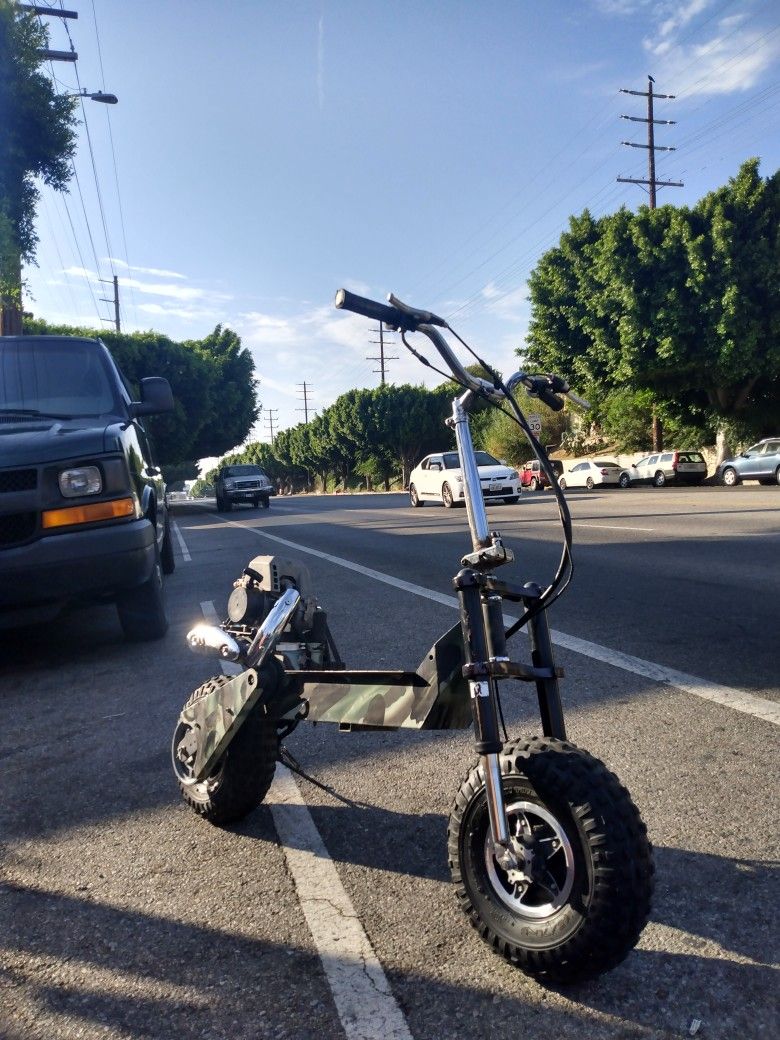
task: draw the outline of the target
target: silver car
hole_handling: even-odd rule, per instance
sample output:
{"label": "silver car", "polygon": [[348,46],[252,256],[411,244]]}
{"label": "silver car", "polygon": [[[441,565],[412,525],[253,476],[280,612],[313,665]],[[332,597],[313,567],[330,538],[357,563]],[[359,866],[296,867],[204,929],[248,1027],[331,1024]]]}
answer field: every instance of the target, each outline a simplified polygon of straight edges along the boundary
{"label": "silver car", "polygon": [[657,487],[664,487],[667,483],[700,484],[707,477],[707,465],[701,453],[697,451],[675,451],[656,453],[648,456],[631,466],[631,483],[648,482]]}
{"label": "silver car", "polygon": [[780,438],[766,438],[747,449],[741,456],[724,461],[718,468],[717,476],[719,483],[729,487],[735,486],[744,480],[756,480],[765,485],[780,484]]}

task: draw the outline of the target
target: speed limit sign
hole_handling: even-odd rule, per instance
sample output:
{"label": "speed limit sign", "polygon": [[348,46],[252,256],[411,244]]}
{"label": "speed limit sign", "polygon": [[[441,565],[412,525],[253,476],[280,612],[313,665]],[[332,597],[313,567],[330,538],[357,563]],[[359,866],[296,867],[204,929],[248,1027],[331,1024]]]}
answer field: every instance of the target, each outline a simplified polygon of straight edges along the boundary
{"label": "speed limit sign", "polygon": [[532,433],[537,436],[541,433],[542,425],[541,416],[537,414],[530,414],[527,418],[528,423]]}

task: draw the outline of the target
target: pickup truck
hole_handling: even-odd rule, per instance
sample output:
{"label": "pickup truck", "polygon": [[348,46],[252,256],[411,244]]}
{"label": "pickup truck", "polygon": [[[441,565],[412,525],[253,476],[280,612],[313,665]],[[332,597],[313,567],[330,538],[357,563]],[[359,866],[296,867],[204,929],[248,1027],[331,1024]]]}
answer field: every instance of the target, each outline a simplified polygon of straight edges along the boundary
{"label": "pickup truck", "polygon": [[174,562],[164,483],[140,417],[172,410],[174,401],[167,380],[154,376],[140,380],[140,401],[132,400],[126,381],[101,340],[63,336],[0,336],[0,629],[49,621],[66,605],[102,602],[115,602],[122,630],[128,639],[145,640],[162,637],[168,626],[161,574],[173,572]]}
{"label": "pickup truck", "polygon": [[276,493],[274,486],[266,473],[260,466],[252,464],[234,464],[221,467],[215,481],[215,494],[218,511],[230,511],[234,505],[241,503],[251,504],[256,508],[260,506],[265,509],[269,508],[270,497]]}

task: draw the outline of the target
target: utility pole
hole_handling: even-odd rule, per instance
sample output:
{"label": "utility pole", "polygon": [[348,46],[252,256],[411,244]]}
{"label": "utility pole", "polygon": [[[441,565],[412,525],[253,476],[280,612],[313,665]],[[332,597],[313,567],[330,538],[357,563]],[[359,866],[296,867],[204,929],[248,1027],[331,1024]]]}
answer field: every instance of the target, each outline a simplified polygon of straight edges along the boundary
{"label": "utility pole", "polygon": [[265,419],[266,427],[270,432],[271,444],[273,447],[275,434],[274,431],[274,426],[277,421],[278,409],[265,409],[264,411],[267,415],[267,419]]}
{"label": "utility pole", "polygon": [[303,408],[296,409],[296,411],[304,411],[304,422],[308,424],[309,418],[309,397],[311,390],[310,385],[305,381],[301,384],[296,384],[302,388],[301,392],[303,399]]}
{"label": "utility pole", "polygon": [[371,340],[370,342],[380,346],[380,353],[379,357],[367,357],[366,360],[378,361],[380,364],[380,369],[373,371],[381,374],[381,385],[385,385],[385,375],[386,361],[397,360],[398,356],[386,356],[384,350],[384,335],[382,323],[380,322],[378,330],[370,330],[374,332],[379,331],[379,340]]}
{"label": "utility pole", "polygon": [[655,151],[674,151],[675,147],[655,145],[654,125],[674,125],[677,121],[669,120],[654,120],[653,105],[654,98],[665,99],[674,99],[675,95],[664,95],[654,94],[653,88],[654,80],[652,76],[648,76],[648,92],[642,92],[621,88],[620,92],[636,96],[647,97],[647,118],[621,115],[622,119],[647,123],[648,129],[648,141],[646,145],[626,141],[620,142],[626,146],[648,149],[648,180],[617,176],[617,181],[623,183],[631,183],[649,186],[650,208],[656,209],[656,187],[671,186],[684,187],[682,182],[662,181],[656,180],[655,169]]}
{"label": "utility pole", "polygon": [[[115,315],[114,319],[115,329],[118,334],[121,330],[120,325],[119,294],[118,283],[118,276],[114,275],[112,280],[114,289],[113,299],[101,298],[101,302],[113,302]],[[101,282],[110,284],[109,279],[100,279]],[[103,318],[104,321],[111,321],[112,319]]]}

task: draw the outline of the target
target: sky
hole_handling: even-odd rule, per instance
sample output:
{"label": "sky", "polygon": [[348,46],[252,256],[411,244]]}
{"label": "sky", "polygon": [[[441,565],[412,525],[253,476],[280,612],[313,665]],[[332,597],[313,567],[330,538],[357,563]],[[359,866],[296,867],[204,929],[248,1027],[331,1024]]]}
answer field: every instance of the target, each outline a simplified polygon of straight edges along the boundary
{"label": "sky", "polygon": [[[176,340],[201,339],[218,324],[235,329],[254,356],[262,416],[249,439],[270,442],[272,433],[304,421],[304,396],[310,419],[350,388],[380,385],[378,325],[332,307],[339,286],[381,300],[391,291],[412,305],[442,313],[475,350],[506,375],[516,370],[529,319],[527,277],[545,251],[557,243],[571,216],[588,208],[596,216],[648,203],[646,190],[616,177],[647,178],[647,151],[620,142],[646,143],[646,124],[619,118],[646,116],[646,98],[620,93],[621,88],[645,92],[651,74],[655,92],[676,97],[655,102],[655,118],[676,121],[656,128],[656,144],[675,148],[657,155],[656,177],[685,184],[658,190],[658,203],[690,204],[734,176],[745,158],[759,156],[764,177],[780,168],[780,6],[773,0],[320,0],[36,0],[79,13],[77,21],[46,17],[54,50],[76,49],[78,62],[43,65],[60,90],[116,93],[117,106],[83,101],[71,191],[63,196],[43,187],[38,212],[37,266],[26,267],[26,309],[52,322],[112,328],[112,277],[118,277],[122,331],[154,329]],[[396,337],[385,335],[386,380],[433,386],[442,380],[413,358]]]}

